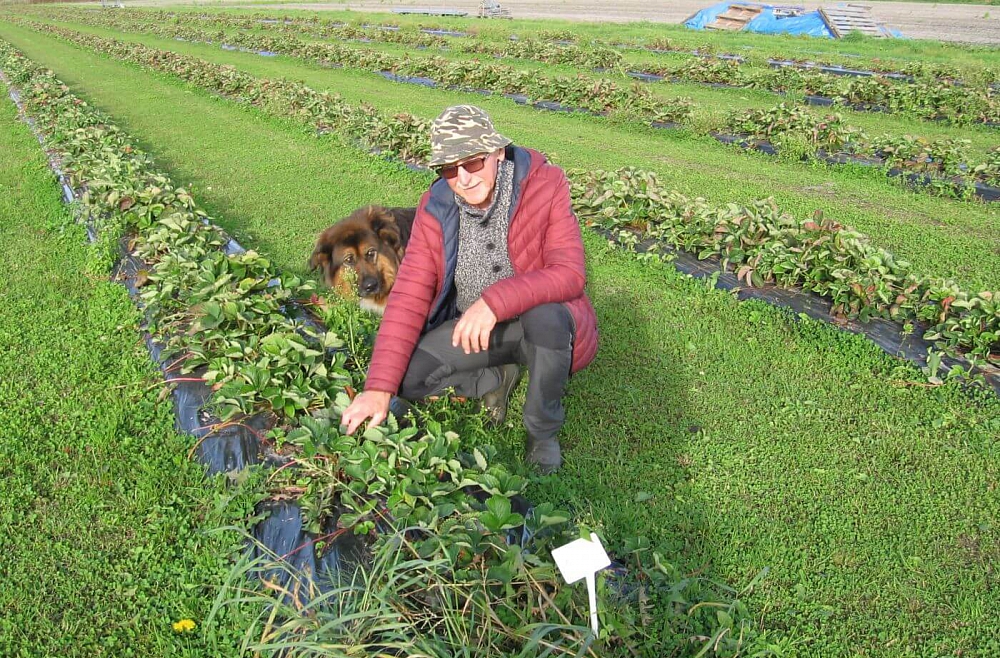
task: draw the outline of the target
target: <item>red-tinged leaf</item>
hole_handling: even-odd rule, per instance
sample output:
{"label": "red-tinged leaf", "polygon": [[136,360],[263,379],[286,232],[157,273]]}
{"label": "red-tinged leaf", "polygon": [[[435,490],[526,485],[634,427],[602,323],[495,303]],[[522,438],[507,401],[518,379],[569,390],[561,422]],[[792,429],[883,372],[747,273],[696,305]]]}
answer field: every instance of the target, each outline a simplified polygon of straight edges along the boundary
{"label": "red-tinged leaf", "polygon": [[350,385],[346,385],[345,390],[349,398],[349,399],[353,400],[356,396],[356,391]]}
{"label": "red-tinged leaf", "polygon": [[135,200],[130,197],[123,197],[119,202],[119,210],[123,212],[128,210],[135,205]]}

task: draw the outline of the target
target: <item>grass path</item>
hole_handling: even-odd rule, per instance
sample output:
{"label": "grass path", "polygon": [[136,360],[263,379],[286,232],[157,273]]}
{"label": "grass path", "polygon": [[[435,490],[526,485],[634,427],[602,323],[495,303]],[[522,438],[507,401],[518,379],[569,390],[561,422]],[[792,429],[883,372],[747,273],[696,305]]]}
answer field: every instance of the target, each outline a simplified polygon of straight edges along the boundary
{"label": "grass path", "polygon": [[[768,156],[741,153],[718,144],[714,139],[632,126],[617,126],[603,119],[542,112],[518,106],[509,101],[388,82],[372,74],[319,68],[284,58],[266,58],[212,47],[142,36],[116,34],[121,38],[230,65],[255,75],[302,80],[314,88],[334,90],[353,103],[372,102],[384,110],[409,112],[433,118],[446,104],[472,102],[485,107],[513,140],[537,146],[565,167],[608,169],[632,165],[657,171],[666,184],[688,195],[701,195],[718,204],[775,196],[781,207],[803,218],[820,209],[830,217],[870,235],[875,243],[914,263],[917,271],[953,278],[970,289],[1000,289],[1000,233],[994,229],[1000,218],[1000,208],[916,194],[887,182],[882,172],[855,168],[808,167],[798,163],[787,163]],[[9,35],[32,56],[53,66],[69,57],[87,63],[101,59],[45,36],[6,24],[0,24],[0,34]],[[104,84],[104,102],[109,111],[128,115],[132,96],[115,94]],[[102,82],[77,73],[79,68],[62,66],[68,81],[86,90]],[[146,122],[156,133],[169,131],[154,114]],[[181,164],[186,159],[183,151],[163,154]]]}
{"label": "grass path", "polygon": [[0,263],[0,548],[0,656],[232,656],[241,620],[228,618],[210,642],[200,632],[182,636],[173,631],[170,623],[186,617],[199,622],[208,611],[215,585],[227,575],[227,557],[239,541],[234,535],[206,534],[205,530],[237,519],[247,511],[241,501],[231,501],[218,485],[205,481],[201,467],[185,458],[190,443],[174,431],[170,404],[157,402],[159,374],[154,369],[137,329],[139,315],[123,288],[87,271],[88,249],[84,231],[71,220],[37,141],[18,119],[5,87],[0,88]]}
{"label": "grass path", "polygon": [[[594,519],[614,548],[630,536],[645,535],[684,573],[701,569],[703,576],[742,587],[765,568],[768,575],[746,599],[767,630],[797,643],[803,656],[918,655],[982,651],[996,605],[1000,502],[991,494],[1000,479],[1000,403],[992,398],[971,399],[952,387],[933,389],[906,385],[920,377],[863,339],[756,304],[741,304],[667,268],[641,263],[587,235],[590,285],[603,336],[598,360],[571,381],[565,434],[566,466],[559,476],[537,483],[529,494],[534,501],[557,500]],[[196,195],[249,245],[264,249],[282,269],[300,269],[318,229],[348,208],[376,200],[415,199],[431,179],[329,140],[317,140],[289,122],[271,119],[164,78],[4,26],[0,32],[46,63],[90,101],[109,111],[147,146],[178,182],[194,183]],[[523,432],[513,424],[492,437],[509,463],[518,463]],[[565,133],[583,135],[590,122],[558,124]]]}

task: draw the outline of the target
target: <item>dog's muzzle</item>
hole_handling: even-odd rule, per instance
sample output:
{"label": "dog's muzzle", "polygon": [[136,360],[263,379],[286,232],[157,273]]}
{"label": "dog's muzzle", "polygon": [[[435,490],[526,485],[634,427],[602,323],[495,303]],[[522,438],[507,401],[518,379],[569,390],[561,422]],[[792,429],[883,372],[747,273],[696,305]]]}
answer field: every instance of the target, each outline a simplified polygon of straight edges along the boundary
{"label": "dog's muzzle", "polygon": [[366,277],[360,281],[358,286],[360,297],[375,295],[379,289],[379,282],[377,277]]}

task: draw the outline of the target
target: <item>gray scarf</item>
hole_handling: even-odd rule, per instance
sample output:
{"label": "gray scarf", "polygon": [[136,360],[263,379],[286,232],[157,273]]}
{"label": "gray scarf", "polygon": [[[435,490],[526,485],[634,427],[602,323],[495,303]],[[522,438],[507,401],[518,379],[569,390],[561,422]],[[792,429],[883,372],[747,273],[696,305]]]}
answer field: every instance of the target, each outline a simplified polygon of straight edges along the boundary
{"label": "gray scarf", "polygon": [[487,208],[481,209],[469,204],[456,193],[455,198],[460,214],[458,255],[455,279],[458,311],[463,312],[477,300],[485,289],[498,281],[514,275],[507,248],[507,237],[513,193],[514,162],[508,160],[499,161],[492,201]]}

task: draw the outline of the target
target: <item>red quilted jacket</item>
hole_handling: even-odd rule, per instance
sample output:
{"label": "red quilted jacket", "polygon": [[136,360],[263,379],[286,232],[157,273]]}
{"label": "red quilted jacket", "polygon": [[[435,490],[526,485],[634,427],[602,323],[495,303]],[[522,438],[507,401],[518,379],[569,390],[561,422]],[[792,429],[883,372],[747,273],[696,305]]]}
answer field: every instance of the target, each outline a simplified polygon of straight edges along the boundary
{"label": "red quilted jacket", "polygon": [[[568,183],[562,170],[548,163],[538,151],[510,146],[506,156],[515,162],[514,191],[508,237],[508,252],[515,275],[489,286],[481,296],[502,323],[542,303],[564,302],[574,318],[576,330],[571,371],[576,372],[591,362],[597,351],[598,336],[595,312],[585,292],[585,257],[579,224],[572,210]],[[457,257],[459,211],[452,192],[445,181],[439,178],[420,200],[412,232],[377,335],[365,389],[397,393],[420,335],[457,315],[453,280]]]}

